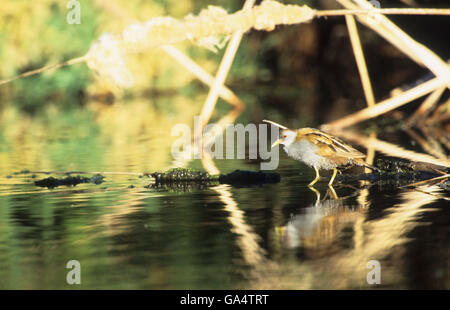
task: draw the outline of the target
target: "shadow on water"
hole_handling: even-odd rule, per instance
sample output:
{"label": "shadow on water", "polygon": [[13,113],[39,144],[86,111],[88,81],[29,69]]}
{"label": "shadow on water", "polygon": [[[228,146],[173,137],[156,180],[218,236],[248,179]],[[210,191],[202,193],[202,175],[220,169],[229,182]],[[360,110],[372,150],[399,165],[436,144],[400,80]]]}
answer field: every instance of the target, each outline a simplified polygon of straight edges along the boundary
{"label": "shadow on water", "polygon": [[[277,170],[281,177],[280,183],[247,187],[218,184],[201,187],[182,187],[180,191],[149,187],[149,179],[135,175],[107,175],[101,184],[86,183],[49,189],[33,186],[37,176],[31,173],[11,174],[23,169],[52,171],[56,170],[113,171],[162,171],[171,166],[170,147],[173,140],[161,140],[162,131],[138,128],[147,124],[147,119],[132,125],[130,131],[111,135],[111,119],[81,122],[66,139],[56,139],[57,132],[51,128],[44,132],[39,124],[19,123],[3,130],[0,173],[0,288],[23,288],[70,289],[74,288],[185,289],[234,289],[371,288],[450,288],[449,247],[450,228],[449,193],[436,184],[404,189],[394,185],[370,183],[364,181],[338,182],[334,185],[335,196],[324,181],[316,183],[314,191],[307,185],[314,177],[314,171],[280,153],[280,164]],[[195,160],[187,165],[192,168],[215,167],[225,173],[238,169],[256,171],[260,167],[252,160],[218,160],[208,163]],[[76,287],[66,282],[68,260],[78,260],[81,265],[81,285]],[[378,260],[381,267],[381,284],[372,285],[367,283],[368,261]],[[371,139],[378,157],[388,146],[381,140]],[[364,146],[364,140],[357,142],[359,136],[353,133],[346,138]]]}

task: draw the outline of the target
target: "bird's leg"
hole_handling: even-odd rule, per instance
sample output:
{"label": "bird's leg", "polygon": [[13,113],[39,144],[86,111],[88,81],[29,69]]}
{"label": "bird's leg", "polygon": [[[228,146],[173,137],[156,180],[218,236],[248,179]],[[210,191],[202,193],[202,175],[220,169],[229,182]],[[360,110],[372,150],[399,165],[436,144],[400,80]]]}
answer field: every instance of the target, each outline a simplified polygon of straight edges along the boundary
{"label": "bird's leg", "polygon": [[309,184],[309,186],[313,186],[320,178],[319,170],[318,170],[316,166],[313,166],[315,170],[316,174],[316,178]]}
{"label": "bird's leg", "polygon": [[332,187],[332,184],[336,176],[338,171],[337,168],[334,168],[333,170],[333,174],[328,184],[329,187]]}
{"label": "bird's leg", "polygon": [[286,227],[282,226],[277,226],[276,228],[275,226],[275,231],[276,235],[282,239],[284,239],[284,238],[286,231]]}

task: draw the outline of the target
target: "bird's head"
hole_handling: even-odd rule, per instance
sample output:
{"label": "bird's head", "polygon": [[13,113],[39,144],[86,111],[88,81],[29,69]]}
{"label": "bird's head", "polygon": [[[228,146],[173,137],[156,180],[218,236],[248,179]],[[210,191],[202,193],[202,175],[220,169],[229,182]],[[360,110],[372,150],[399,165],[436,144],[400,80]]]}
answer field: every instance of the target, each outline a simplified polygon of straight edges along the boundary
{"label": "bird's head", "polygon": [[296,131],[291,130],[284,126],[268,120],[262,120],[265,122],[269,123],[278,127],[282,129],[280,133],[280,138],[275,141],[271,146],[272,148],[279,144],[282,144],[288,147],[293,143],[296,141],[297,134]]}

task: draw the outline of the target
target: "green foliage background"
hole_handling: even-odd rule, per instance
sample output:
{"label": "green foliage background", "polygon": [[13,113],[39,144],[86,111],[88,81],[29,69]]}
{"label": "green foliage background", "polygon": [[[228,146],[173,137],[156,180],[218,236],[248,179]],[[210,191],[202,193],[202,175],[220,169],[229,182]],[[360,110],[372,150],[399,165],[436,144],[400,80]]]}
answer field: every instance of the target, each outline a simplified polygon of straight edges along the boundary
{"label": "green foliage background", "polygon": [[[130,22],[137,21],[142,22],[153,17],[170,15],[176,18],[181,18],[190,13],[197,13],[208,5],[220,5],[231,11],[239,9],[241,1],[178,1],[168,0],[142,1],[138,0],[126,1],[119,0],[113,1],[96,1],[80,0],[81,14],[81,24],[67,24],[66,17],[68,12],[67,1],[46,0],[35,2],[24,0],[4,0],[0,13],[0,78],[8,78],[41,67],[84,55],[88,50],[91,44],[105,32],[120,33]],[[24,111],[33,112],[47,103],[72,104],[83,102],[87,95],[97,93],[102,87],[97,88],[95,83],[100,83],[84,64],[54,70],[28,78],[21,79],[0,87],[1,105],[11,102]],[[139,68],[139,72],[134,72],[137,86],[129,93],[138,93],[143,89],[151,88],[153,92],[170,89],[182,89],[192,82],[192,77],[188,76],[186,70],[158,51],[150,51],[145,55],[138,55],[135,66]],[[220,56],[198,47],[192,47],[192,44],[183,44],[178,47],[182,49],[207,69],[213,70]],[[88,85],[94,85],[91,90]]]}

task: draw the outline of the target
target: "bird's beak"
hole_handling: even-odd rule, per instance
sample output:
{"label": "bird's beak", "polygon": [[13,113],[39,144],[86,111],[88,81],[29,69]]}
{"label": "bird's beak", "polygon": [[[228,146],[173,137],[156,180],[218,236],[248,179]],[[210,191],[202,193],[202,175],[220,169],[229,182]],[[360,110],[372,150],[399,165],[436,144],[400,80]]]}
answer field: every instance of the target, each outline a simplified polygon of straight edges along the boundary
{"label": "bird's beak", "polygon": [[271,148],[272,148],[280,144],[282,141],[283,140],[279,139],[277,140],[272,144]]}

